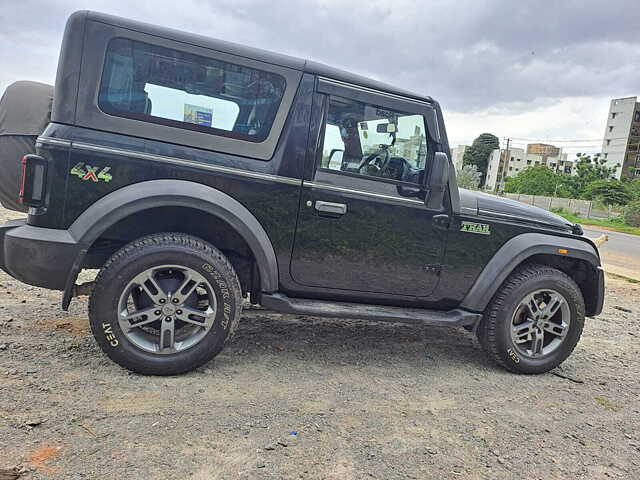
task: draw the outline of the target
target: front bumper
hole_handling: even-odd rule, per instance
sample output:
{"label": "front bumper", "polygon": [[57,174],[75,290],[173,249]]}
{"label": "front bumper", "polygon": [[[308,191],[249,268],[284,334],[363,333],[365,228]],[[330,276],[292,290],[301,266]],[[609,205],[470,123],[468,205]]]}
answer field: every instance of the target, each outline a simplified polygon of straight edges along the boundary
{"label": "front bumper", "polygon": [[27,225],[25,219],[11,221],[0,226],[0,268],[18,280],[31,285],[56,290],[64,290],[75,262],[82,249],[81,245],[75,240],[67,230],[48,229]]}

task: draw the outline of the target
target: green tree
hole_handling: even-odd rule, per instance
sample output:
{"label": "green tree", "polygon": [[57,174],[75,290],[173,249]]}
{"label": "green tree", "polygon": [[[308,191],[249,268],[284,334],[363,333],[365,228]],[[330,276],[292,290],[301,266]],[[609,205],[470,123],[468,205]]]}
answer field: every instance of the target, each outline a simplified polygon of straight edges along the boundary
{"label": "green tree", "polygon": [[477,137],[469,148],[465,151],[463,159],[463,165],[475,165],[480,173],[481,175],[480,182],[480,186],[484,185],[486,177],[489,157],[492,151],[499,148],[499,139],[495,135],[488,133],[483,133]]}
{"label": "green tree", "polygon": [[623,218],[625,223],[632,226],[640,227],[640,200],[635,200],[627,205],[623,213]]}
{"label": "green tree", "polygon": [[531,166],[520,172],[516,176],[507,178],[505,184],[505,191],[509,193],[520,193],[530,195],[538,195],[553,196],[557,193],[564,175],[558,174],[542,164],[538,166]]}
{"label": "green tree", "polygon": [[607,180],[598,180],[590,183],[586,188],[583,195],[587,199],[600,199],[604,204],[609,206],[614,205],[625,205],[632,200],[632,196],[629,192],[624,184],[618,180],[611,179]]}
{"label": "green tree", "polygon": [[559,177],[560,177],[557,190],[557,195],[555,196],[566,198],[580,198],[582,194],[582,190],[580,181],[578,177],[576,176],[565,174],[560,174]]}
{"label": "green tree", "polygon": [[634,200],[640,200],[640,178],[636,178],[632,180],[627,180],[624,182],[627,189],[631,195]]}
{"label": "green tree", "polygon": [[577,153],[577,159],[575,168],[576,170],[577,184],[580,191],[583,194],[586,190],[588,185],[592,182],[614,178],[616,171],[619,166],[610,167],[606,165],[606,159],[597,154],[593,156]]}
{"label": "green tree", "polygon": [[478,170],[477,165],[464,165],[461,169],[456,172],[457,183],[460,188],[474,189],[478,189],[481,179],[481,174]]}

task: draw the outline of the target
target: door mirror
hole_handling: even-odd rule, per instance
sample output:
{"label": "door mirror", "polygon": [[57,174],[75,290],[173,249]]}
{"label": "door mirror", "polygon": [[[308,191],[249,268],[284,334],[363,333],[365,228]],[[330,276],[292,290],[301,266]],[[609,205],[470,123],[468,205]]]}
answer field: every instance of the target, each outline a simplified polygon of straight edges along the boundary
{"label": "door mirror", "polygon": [[438,210],[442,209],[444,202],[444,198],[448,182],[450,169],[448,156],[442,152],[436,152],[434,156],[433,162],[429,178],[429,183],[427,189],[427,194],[425,198],[425,203],[428,208]]}
{"label": "door mirror", "polygon": [[340,149],[332,149],[329,156],[329,163],[327,168],[334,170],[341,170],[344,150]]}

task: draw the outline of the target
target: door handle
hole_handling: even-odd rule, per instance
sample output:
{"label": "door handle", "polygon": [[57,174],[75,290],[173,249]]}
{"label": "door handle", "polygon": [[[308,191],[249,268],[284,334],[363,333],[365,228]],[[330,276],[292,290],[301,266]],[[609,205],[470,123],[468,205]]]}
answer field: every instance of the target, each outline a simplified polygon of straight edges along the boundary
{"label": "door handle", "polygon": [[347,211],[347,204],[319,201],[319,200],[315,202],[315,208],[320,215],[335,216],[340,216],[344,215]]}

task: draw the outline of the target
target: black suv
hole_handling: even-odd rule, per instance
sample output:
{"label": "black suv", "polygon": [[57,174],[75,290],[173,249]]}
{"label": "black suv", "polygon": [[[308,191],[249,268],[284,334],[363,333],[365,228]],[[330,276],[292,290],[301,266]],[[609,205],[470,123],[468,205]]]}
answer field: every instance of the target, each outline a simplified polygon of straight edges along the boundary
{"label": "black suv", "polygon": [[[474,331],[490,358],[513,372],[544,373],[566,359],[578,342],[586,316],[599,315],[603,305],[604,281],[598,251],[577,225],[546,211],[486,194],[457,189],[441,107],[431,98],[313,62],[92,12],[77,12],[69,18],[61,50],[50,121],[36,141],[34,153],[22,157],[20,201],[29,208],[29,218],[0,227],[1,267],[15,278],[32,285],[64,291],[62,305],[65,310],[74,296],[90,294],[89,315],[92,332],[106,355],[124,367],[144,374],[173,375],[199,367],[219,353],[237,326],[244,297],[269,309],[288,313],[460,326]],[[82,269],[101,269],[94,283],[76,284]]]}

